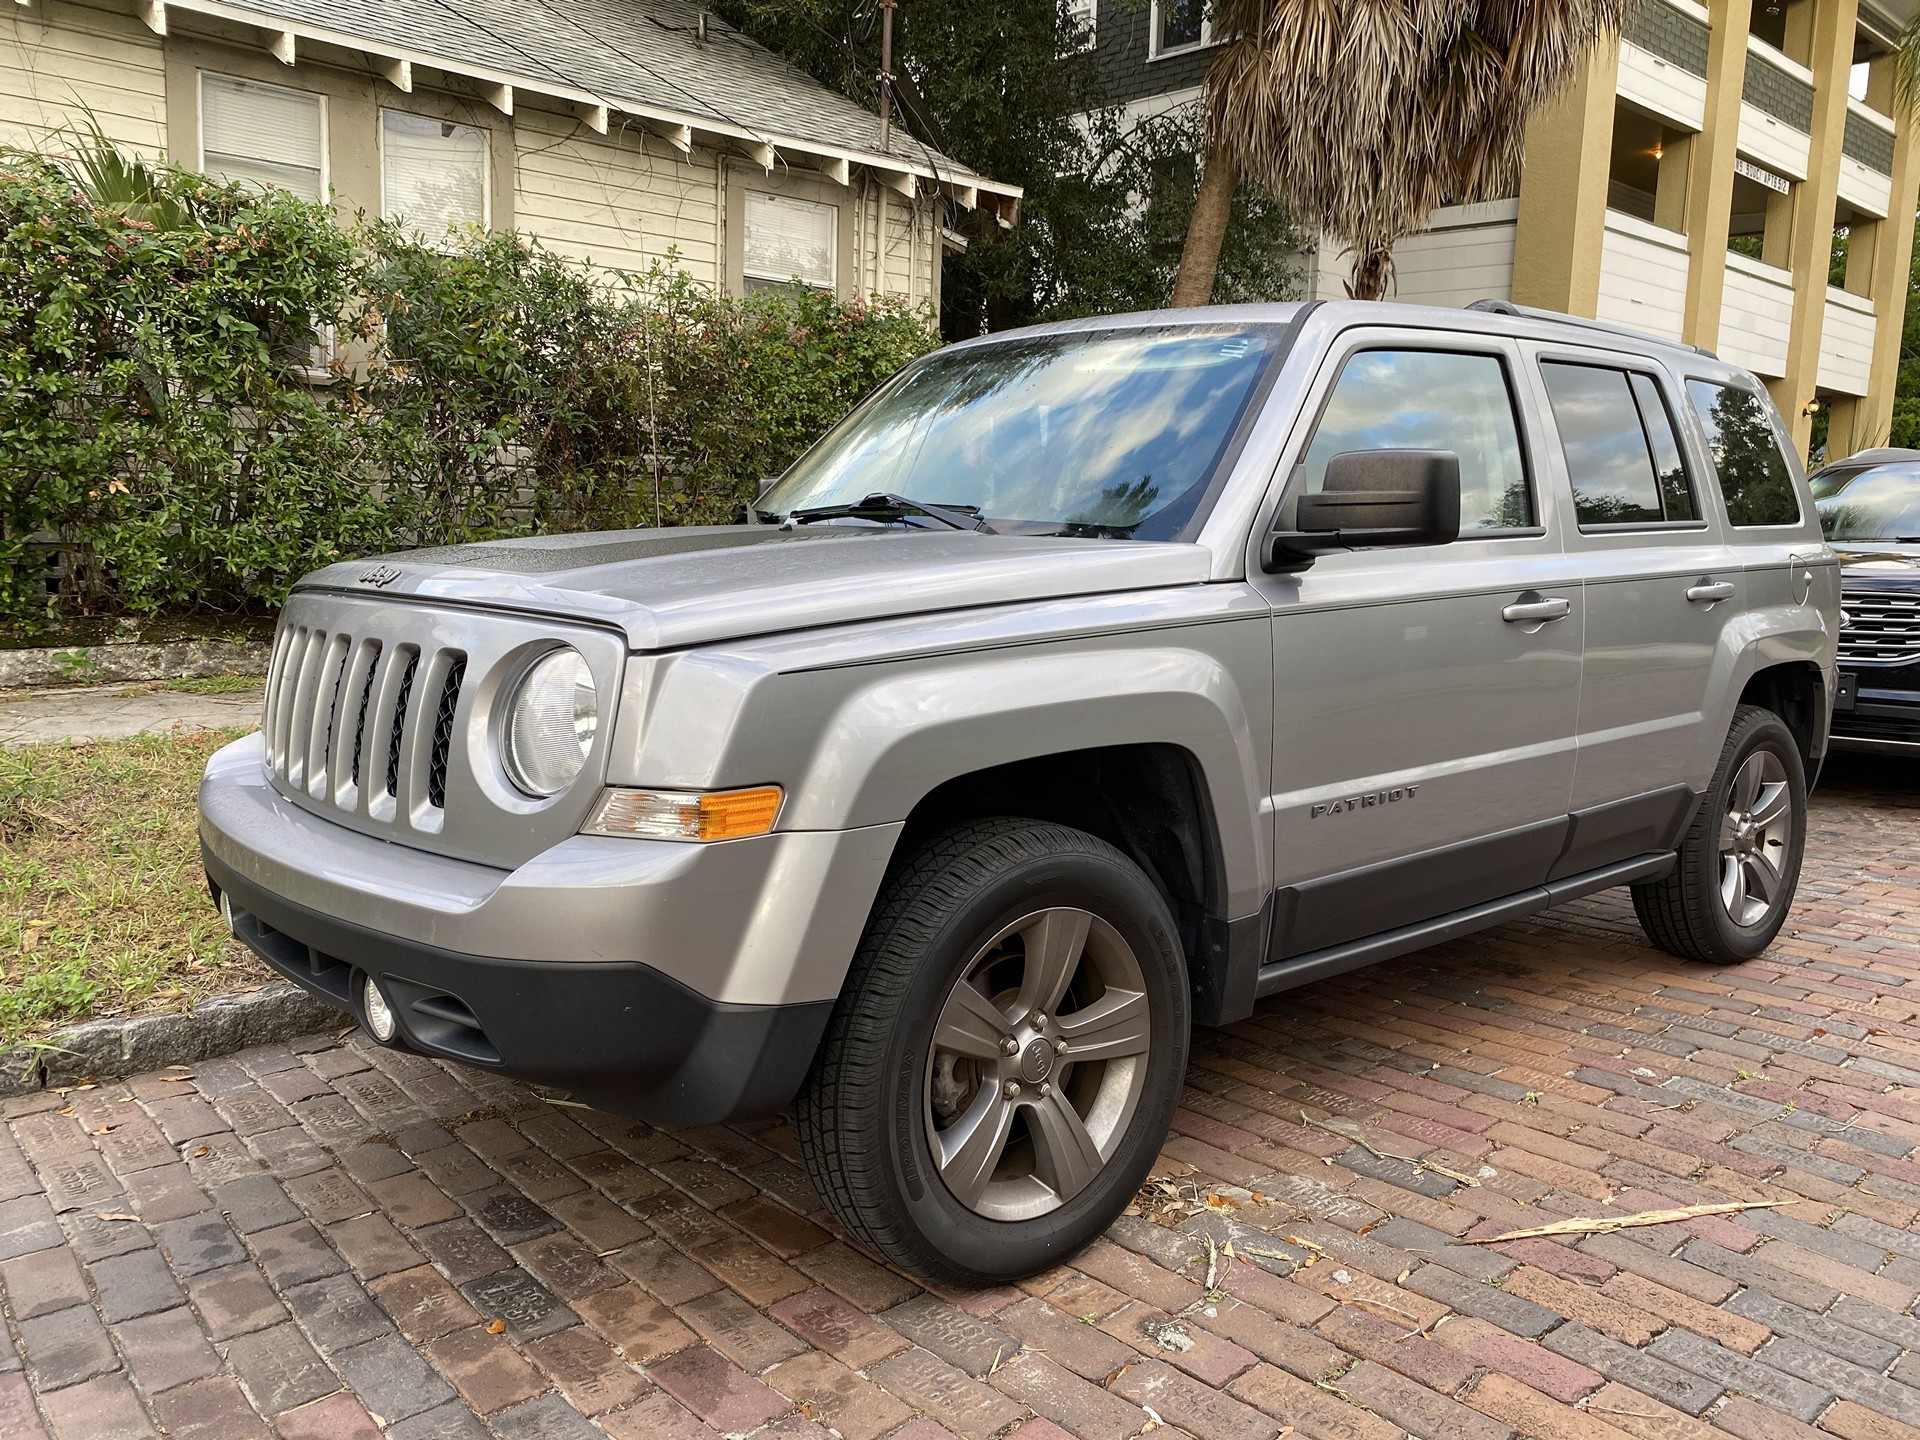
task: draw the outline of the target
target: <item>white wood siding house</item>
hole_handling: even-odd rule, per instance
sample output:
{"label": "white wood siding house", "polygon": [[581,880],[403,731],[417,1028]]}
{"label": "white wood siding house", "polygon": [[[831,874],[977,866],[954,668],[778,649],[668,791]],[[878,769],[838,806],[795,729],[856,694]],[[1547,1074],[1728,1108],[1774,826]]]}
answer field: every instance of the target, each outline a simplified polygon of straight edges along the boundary
{"label": "white wood siding house", "polygon": [[517,228],[568,257],[631,271],[671,257],[695,278],[731,292],[797,280],[845,295],[889,295],[938,306],[942,251],[969,211],[1014,223],[1021,190],[974,173],[895,127],[884,145],[878,118],[682,0],[464,0],[458,8],[429,0],[0,0],[0,144],[56,151],[89,114],[114,141],[207,172],[269,180],[330,199],[341,215],[397,216],[431,235],[453,222]]}

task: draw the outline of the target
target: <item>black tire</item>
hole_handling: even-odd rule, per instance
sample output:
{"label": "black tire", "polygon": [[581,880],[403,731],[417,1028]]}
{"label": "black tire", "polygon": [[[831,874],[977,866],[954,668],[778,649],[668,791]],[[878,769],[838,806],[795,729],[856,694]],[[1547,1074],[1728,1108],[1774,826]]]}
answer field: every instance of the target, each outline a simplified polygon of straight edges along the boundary
{"label": "black tire", "polygon": [[[1790,909],[1803,856],[1807,805],[1804,763],[1794,735],[1776,714],[1759,706],[1739,706],[1713,778],[1679,850],[1676,868],[1663,880],[1631,887],[1636,913],[1647,938],[1658,948],[1680,957],[1715,964],[1737,963],[1760,955],[1778,934]],[[1784,781],[1787,811],[1779,839],[1758,845],[1777,861],[1778,885],[1759,914],[1742,924],[1723,895],[1728,857],[1723,848],[1736,779],[1749,763],[1777,766]],[[1760,904],[1742,891],[1739,904]]]}
{"label": "black tire", "polygon": [[[1016,819],[990,819],[962,825],[928,840],[891,874],[877,901],[795,1113],[800,1147],[812,1184],[846,1228],[872,1251],[923,1277],[956,1285],[982,1285],[1020,1278],[1061,1262],[1093,1240],[1122,1212],[1147,1177],[1167,1134],[1185,1072],[1189,1037],[1188,981],[1175,924],[1160,893],[1139,867],[1103,840],[1063,826]],[[936,1094],[956,1108],[952,1060],[937,1089],[934,1037],[963,983],[972,986],[996,940],[1038,912],[1093,916],[1137,958],[1141,989],[1102,990],[1101,1003],[1129,995],[1135,1023],[1152,1027],[1143,1055],[1123,1072],[1132,1110],[1110,1111],[1109,1152],[1072,1196],[1034,1218],[988,1218],[955,1196],[934,1159]],[[1045,1123],[1047,1085],[1035,1082],[1023,1101],[996,1101],[986,1059],[978,1061],[973,1099],[983,1105],[1027,1115],[1015,1127]],[[1075,1068],[1070,1057],[1060,1061],[1057,1104],[1066,1106]],[[1103,1084],[1114,1061],[1087,1060],[1082,1079]],[[1063,1028],[1075,1020],[1071,992],[1051,1022]],[[1003,1146],[1029,1145],[1029,1155],[1045,1149],[1037,1137]],[[1053,1058],[1032,1056],[1043,1077]],[[1090,958],[1095,944],[1090,935],[1079,943]],[[1024,958],[1029,940],[1010,952]]]}

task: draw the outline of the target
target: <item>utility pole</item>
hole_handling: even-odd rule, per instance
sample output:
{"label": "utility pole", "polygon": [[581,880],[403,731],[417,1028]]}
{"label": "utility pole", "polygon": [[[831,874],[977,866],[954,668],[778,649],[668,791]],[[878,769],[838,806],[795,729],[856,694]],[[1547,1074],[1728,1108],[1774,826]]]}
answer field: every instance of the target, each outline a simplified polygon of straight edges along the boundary
{"label": "utility pole", "polygon": [[883,152],[890,149],[890,140],[892,105],[892,53],[893,19],[898,0],[878,0],[882,21],[880,81],[880,106],[881,148]]}

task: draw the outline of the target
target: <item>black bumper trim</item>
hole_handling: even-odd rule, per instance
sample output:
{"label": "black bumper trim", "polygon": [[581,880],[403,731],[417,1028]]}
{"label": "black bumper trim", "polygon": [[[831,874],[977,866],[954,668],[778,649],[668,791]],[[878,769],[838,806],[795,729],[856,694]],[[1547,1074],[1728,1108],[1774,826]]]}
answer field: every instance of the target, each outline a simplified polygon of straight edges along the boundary
{"label": "black bumper trim", "polygon": [[[273,970],[359,1018],[350,978],[357,971],[380,980],[398,1012],[408,1048],[563,1090],[602,1109],[672,1126],[714,1124],[770,1114],[789,1103],[804,1080],[834,1002],[751,1007],[714,1001],[640,962],[542,962],[473,956],[395,937],[314,911],[274,895],[233,872],[203,848],[203,862],[216,897],[224,894],[237,917],[236,932]],[[431,1000],[418,1016],[404,997],[417,994],[453,997],[474,1017],[471,1030],[446,1023],[447,1008]]]}

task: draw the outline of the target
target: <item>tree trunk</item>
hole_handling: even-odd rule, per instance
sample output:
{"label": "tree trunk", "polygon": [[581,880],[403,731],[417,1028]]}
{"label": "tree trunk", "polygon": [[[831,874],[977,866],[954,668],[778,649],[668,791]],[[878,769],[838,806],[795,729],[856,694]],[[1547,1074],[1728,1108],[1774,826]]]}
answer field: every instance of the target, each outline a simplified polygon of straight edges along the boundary
{"label": "tree trunk", "polygon": [[1352,298],[1366,300],[1383,300],[1394,271],[1392,245],[1387,243],[1365,243],[1356,248],[1349,288]]}
{"label": "tree trunk", "polygon": [[1217,144],[1209,149],[1190,220],[1169,304],[1174,307],[1203,306],[1211,302],[1221,250],[1231,216],[1232,201],[1238,182],[1238,168]]}

